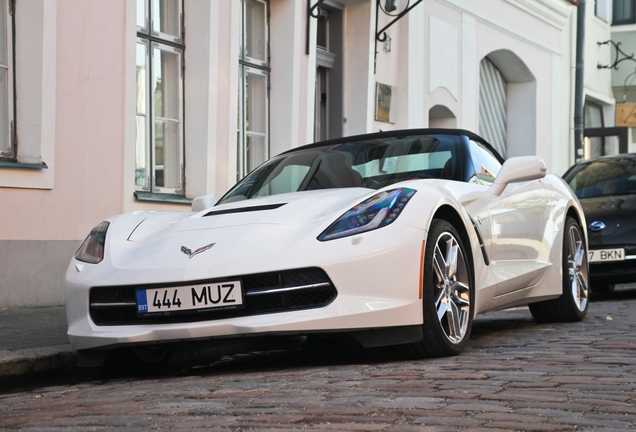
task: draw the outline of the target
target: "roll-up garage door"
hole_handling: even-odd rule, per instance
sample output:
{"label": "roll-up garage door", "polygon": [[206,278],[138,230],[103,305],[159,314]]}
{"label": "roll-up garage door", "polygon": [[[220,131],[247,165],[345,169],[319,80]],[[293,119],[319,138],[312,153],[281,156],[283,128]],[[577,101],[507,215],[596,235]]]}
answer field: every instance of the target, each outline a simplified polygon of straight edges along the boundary
{"label": "roll-up garage door", "polygon": [[484,57],[480,64],[480,93],[479,116],[479,133],[485,139],[505,158],[507,153],[506,142],[506,126],[507,122],[506,107],[506,97],[507,85],[503,76],[491,61]]}

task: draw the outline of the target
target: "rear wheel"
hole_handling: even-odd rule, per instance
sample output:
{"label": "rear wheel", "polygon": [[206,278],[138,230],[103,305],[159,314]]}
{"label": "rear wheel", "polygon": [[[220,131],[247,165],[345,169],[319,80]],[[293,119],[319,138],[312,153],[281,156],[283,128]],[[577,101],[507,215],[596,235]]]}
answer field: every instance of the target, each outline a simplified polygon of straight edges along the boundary
{"label": "rear wheel", "polygon": [[561,296],[555,299],[530,304],[529,308],[535,320],[539,322],[573,322],[580,321],[585,317],[588,307],[589,286],[588,281],[588,267],[586,243],[579,225],[573,218],[567,217],[565,225],[562,256],[563,276],[562,282],[563,292]]}
{"label": "rear wheel", "polygon": [[464,350],[470,335],[473,316],[474,292],[470,262],[461,239],[456,229],[449,223],[443,220],[434,219],[430,228],[425,251],[423,289],[423,340],[407,345],[407,351],[412,355],[418,357],[437,357],[457,355]]}

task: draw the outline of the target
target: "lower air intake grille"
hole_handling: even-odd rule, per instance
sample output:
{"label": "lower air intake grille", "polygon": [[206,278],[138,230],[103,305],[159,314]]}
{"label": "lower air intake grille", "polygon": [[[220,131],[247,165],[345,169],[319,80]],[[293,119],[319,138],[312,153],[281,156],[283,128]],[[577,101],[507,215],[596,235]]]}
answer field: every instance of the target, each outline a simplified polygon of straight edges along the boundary
{"label": "lower air intake grille", "polygon": [[216,320],[254,315],[324,307],[332,302],[337,297],[337,291],[325,272],[317,267],[293,270],[232,277],[221,280],[193,281],[192,284],[221,282],[225,280],[240,280],[243,288],[243,296],[244,308],[227,310],[192,310],[141,314],[137,314],[136,291],[155,288],[183,286],[183,283],[134,286],[93,287],[89,296],[91,318],[96,325],[121,325],[174,323]]}

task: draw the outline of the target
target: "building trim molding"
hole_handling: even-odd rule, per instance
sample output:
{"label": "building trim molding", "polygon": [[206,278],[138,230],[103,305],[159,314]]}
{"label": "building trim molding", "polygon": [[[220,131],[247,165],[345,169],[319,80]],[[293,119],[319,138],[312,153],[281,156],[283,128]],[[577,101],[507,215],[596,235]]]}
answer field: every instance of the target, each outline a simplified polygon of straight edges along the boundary
{"label": "building trim molding", "polygon": [[506,0],[507,2],[540,20],[560,30],[566,25],[571,14],[571,7],[563,6],[552,0],[536,0],[532,1],[528,0]]}
{"label": "building trim molding", "polygon": [[[445,0],[444,4],[458,11],[467,13],[474,16],[476,20],[489,25],[505,34],[513,37],[535,47],[547,52],[559,55],[563,55],[561,49],[555,47],[547,44],[530,35],[519,31],[512,26],[498,20],[485,16],[477,9],[466,5],[460,0]],[[516,0],[505,0],[511,2]]]}

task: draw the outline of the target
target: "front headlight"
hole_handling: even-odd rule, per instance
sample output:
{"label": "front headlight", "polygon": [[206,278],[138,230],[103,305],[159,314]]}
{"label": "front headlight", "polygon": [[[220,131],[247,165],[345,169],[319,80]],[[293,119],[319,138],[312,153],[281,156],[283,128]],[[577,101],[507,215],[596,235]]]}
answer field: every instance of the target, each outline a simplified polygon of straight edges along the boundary
{"label": "front headlight", "polygon": [[110,222],[105,221],[94,227],[75,254],[75,259],[88,263],[96,264],[102,261],[104,256],[104,247],[106,235]]}
{"label": "front headlight", "polygon": [[340,217],[316,238],[321,241],[325,241],[353,235],[383,227],[392,223],[400,214],[410,199],[416,192],[416,190],[405,188],[400,188],[391,190],[380,192],[355,206]]}

